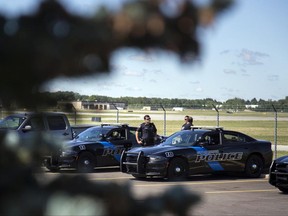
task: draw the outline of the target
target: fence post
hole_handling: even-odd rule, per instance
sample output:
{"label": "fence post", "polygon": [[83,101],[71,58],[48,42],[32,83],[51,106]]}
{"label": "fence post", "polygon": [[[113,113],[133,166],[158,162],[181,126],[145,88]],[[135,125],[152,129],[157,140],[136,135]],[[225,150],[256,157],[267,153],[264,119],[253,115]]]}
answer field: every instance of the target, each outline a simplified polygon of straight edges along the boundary
{"label": "fence post", "polygon": [[117,115],[116,119],[116,123],[119,123],[119,111],[118,107],[114,104],[116,103],[112,103],[112,104],[115,108],[117,110],[117,114],[115,115]]}
{"label": "fence post", "polygon": [[212,105],[216,111],[217,113],[217,127],[219,127],[219,112],[215,105],[213,103]]}
{"label": "fence post", "polygon": [[71,102],[72,108],[74,111],[74,123],[76,126],[76,121],[77,111],[73,104]]}
{"label": "fence post", "polygon": [[273,104],[272,105],[274,112],[274,120],[275,118],[274,125],[274,159],[278,158],[277,157],[277,111]]}
{"label": "fence post", "polygon": [[160,104],[160,105],[164,112],[164,124],[163,122],[164,126],[163,125],[164,129],[163,127],[164,132],[164,136],[166,136],[166,111],[162,104]]}

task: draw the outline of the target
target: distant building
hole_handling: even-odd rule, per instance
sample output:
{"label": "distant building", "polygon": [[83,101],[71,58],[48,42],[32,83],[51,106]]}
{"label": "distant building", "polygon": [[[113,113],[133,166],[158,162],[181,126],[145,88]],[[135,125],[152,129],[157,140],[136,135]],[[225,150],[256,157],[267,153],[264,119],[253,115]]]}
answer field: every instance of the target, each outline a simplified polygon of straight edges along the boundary
{"label": "distant building", "polygon": [[182,107],[174,107],[173,106],[172,111],[184,111],[184,108]]}
{"label": "distant building", "polygon": [[259,105],[245,105],[245,108],[248,109],[253,109],[258,108]]}
{"label": "distant building", "polygon": [[106,102],[90,101],[81,101],[63,102],[62,101],[57,103],[58,107],[65,106],[67,106],[67,104],[73,105],[73,107],[77,110],[117,110],[115,109],[121,110],[126,109],[127,105],[124,103],[120,102],[110,103]]}
{"label": "distant building", "polygon": [[159,109],[155,106],[145,106],[140,110],[151,111],[156,111]]}

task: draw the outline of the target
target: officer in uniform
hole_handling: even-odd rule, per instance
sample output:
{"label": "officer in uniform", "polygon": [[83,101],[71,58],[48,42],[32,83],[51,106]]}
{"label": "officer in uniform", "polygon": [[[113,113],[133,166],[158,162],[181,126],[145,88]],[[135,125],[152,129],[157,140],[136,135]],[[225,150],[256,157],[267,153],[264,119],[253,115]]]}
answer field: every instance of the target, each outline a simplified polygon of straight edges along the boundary
{"label": "officer in uniform", "polygon": [[[155,125],[151,121],[151,119],[149,115],[145,115],[144,118],[144,122],[137,128],[136,133],[136,137],[137,143],[143,146],[149,146],[154,145],[157,132],[157,129]],[[141,133],[141,138],[140,136]]]}
{"label": "officer in uniform", "polygon": [[191,128],[192,125],[193,127],[193,118],[187,115],[186,115],[184,119],[185,121],[186,122],[182,125],[181,130],[190,130]]}

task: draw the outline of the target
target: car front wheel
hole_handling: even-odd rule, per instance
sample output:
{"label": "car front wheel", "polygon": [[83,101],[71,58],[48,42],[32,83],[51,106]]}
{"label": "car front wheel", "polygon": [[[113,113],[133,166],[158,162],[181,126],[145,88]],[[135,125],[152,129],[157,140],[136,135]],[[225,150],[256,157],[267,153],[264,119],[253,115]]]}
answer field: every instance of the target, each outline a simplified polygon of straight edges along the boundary
{"label": "car front wheel", "polygon": [[255,155],[251,155],[247,160],[246,162],[245,169],[245,173],[247,177],[254,178],[258,178],[262,174],[263,166],[263,161],[260,156]]}
{"label": "car front wheel", "polygon": [[47,169],[51,172],[56,172],[60,171],[60,168],[58,167],[54,167],[46,166]]}
{"label": "car front wheel", "polygon": [[174,158],[170,163],[168,169],[167,178],[170,179],[182,179],[187,177],[188,171],[188,166],[186,162],[183,159],[179,158]]}
{"label": "car front wheel", "polygon": [[92,172],[94,169],[96,162],[95,158],[92,153],[86,152],[85,152],[81,154],[80,155],[77,161],[77,169],[79,172],[83,172],[87,173],[88,172]]}

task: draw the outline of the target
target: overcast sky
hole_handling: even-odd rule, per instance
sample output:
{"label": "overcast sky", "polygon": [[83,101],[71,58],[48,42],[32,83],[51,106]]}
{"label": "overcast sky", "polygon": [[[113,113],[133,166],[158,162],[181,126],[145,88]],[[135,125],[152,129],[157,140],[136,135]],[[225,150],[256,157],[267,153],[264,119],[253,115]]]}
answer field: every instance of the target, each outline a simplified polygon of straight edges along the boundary
{"label": "overcast sky", "polygon": [[[202,46],[202,55],[197,63],[192,65],[184,65],[174,54],[163,52],[145,53],[138,50],[129,49],[117,50],[113,56],[111,63],[113,70],[109,75],[94,75],[80,79],[63,77],[47,82],[42,90],[55,91],[72,91],[87,95],[102,95],[114,97],[128,96],[137,97],[181,98],[196,99],[212,98],[222,102],[236,97],[248,100],[255,99],[274,100],[284,99],[288,94],[288,4],[288,0],[238,0],[233,10],[220,17],[209,29],[203,30],[199,36]],[[40,0],[0,0],[0,12],[6,16],[11,17],[21,14],[27,14],[36,9]],[[120,6],[121,0],[63,0],[68,10],[82,14],[92,14],[101,2],[114,9]]]}

